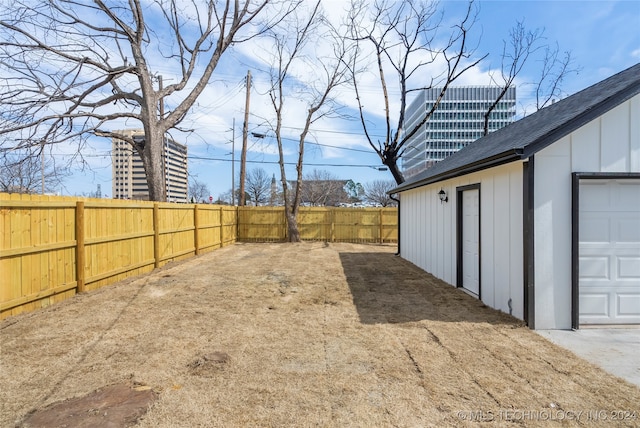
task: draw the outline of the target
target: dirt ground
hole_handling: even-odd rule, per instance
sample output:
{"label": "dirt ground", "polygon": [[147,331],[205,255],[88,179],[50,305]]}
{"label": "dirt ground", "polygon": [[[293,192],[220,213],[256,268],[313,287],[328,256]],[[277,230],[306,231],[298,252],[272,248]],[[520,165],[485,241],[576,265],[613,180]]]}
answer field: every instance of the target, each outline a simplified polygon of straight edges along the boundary
{"label": "dirt ground", "polygon": [[[325,426],[342,427],[476,426],[481,420],[502,426],[599,425],[606,419],[610,426],[640,425],[640,389],[599,369],[542,338],[511,317],[488,308],[465,293],[439,281],[394,254],[395,246],[304,243],[300,244],[236,244],[75,298],[33,313],[19,315],[0,322],[0,426],[36,426],[34,412],[60,402],[73,403],[90,393],[105,395],[105,389],[129,385],[132,389],[153,391],[156,400],[126,424],[147,427]],[[103,417],[104,426],[119,412],[97,406],[77,412]]]}

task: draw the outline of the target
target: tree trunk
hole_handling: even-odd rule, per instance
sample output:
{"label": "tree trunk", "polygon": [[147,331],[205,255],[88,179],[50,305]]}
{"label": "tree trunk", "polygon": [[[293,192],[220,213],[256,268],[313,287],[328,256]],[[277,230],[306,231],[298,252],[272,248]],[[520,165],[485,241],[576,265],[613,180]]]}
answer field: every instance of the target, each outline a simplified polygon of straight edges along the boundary
{"label": "tree trunk", "polygon": [[489,132],[489,117],[492,110],[493,109],[489,109],[484,115],[483,135],[483,136],[487,136]]}
{"label": "tree trunk", "polygon": [[166,202],[166,192],[163,156],[164,144],[164,134],[155,129],[145,129],[145,143],[142,156],[146,174],[149,193],[149,200],[153,201],[162,202]]}
{"label": "tree trunk", "polygon": [[288,238],[289,242],[301,242],[297,221],[296,214],[288,210],[286,210],[287,229],[288,233]]}
{"label": "tree trunk", "polygon": [[384,163],[389,169],[389,170],[394,178],[394,179],[398,185],[402,184],[405,180],[404,177],[397,164],[397,160],[396,159],[388,158]]}

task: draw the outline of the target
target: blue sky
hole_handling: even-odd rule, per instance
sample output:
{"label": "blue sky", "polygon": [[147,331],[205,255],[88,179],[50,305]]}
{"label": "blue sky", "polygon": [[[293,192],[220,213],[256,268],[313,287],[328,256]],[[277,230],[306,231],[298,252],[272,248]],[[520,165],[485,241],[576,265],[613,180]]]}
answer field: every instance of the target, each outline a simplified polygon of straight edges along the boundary
{"label": "blue sky", "polygon": [[[543,28],[549,43],[558,43],[561,50],[570,50],[580,74],[574,75],[562,85],[565,95],[572,94],[633,65],[640,62],[640,0],[623,1],[479,1],[480,13],[474,36],[479,38],[478,53],[487,52],[490,58],[460,80],[461,85],[480,85],[488,83],[487,71],[498,66],[502,43],[517,20],[523,20],[528,29]],[[244,46],[229,52],[215,74],[211,90],[197,103],[187,123],[196,131],[183,138],[189,148],[189,171],[191,176],[208,185],[214,198],[230,189],[232,172],[231,153],[232,126],[235,117],[235,171],[238,175],[244,106],[244,79],[249,68],[254,76],[249,130],[268,134],[265,139],[250,138],[247,169],[260,168],[279,177],[274,141],[265,125],[265,117],[269,115],[266,78],[261,72],[260,52],[255,47]],[[373,169],[381,163],[362,137],[358,122],[332,120],[319,123],[308,140],[321,145],[309,144],[305,158],[305,172],[315,169],[326,170],[338,178],[354,180],[363,184],[379,179],[392,180],[391,173]],[[85,151],[89,167],[75,172],[60,188],[62,194],[84,194],[95,191],[100,183],[103,195],[111,196],[110,141],[94,141],[93,146]],[[526,82],[534,81],[540,64],[532,59],[519,78],[522,88],[518,87],[519,104],[528,105]],[[296,139],[300,122],[293,119],[289,122],[285,121],[287,162],[296,162]],[[450,18],[467,6],[464,1],[443,1],[442,5]],[[344,3],[338,0],[324,0],[325,8],[336,14]],[[172,70],[160,67],[157,71],[170,81]],[[292,165],[287,167],[287,177],[292,180],[296,171]],[[374,87],[366,88],[372,98],[376,95]]]}

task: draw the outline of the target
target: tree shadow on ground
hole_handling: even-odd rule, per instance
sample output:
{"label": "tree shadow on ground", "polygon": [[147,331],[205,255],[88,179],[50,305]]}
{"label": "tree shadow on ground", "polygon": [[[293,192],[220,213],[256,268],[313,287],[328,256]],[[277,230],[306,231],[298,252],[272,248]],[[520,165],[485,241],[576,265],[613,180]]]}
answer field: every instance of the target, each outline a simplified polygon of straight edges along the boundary
{"label": "tree shadow on ground", "polygon": [[396,323],[403,323],[427,320],[446,322],[460,322],[522,325],[522,322],[508,315],[488,307],[479,300],[452,286],[438,279],[409,262],[390,253],[361,253],[341,252],[340,258],[350,291],[361,322],[365,324]]}

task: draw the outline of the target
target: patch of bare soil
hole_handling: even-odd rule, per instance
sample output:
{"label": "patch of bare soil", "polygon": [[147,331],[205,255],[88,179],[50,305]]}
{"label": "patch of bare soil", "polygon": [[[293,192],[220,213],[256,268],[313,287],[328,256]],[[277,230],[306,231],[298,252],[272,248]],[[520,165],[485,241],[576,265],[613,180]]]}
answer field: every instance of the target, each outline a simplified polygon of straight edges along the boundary
{"label": "patch of bare soil", "polygon": [[156,394],[147,386],[139,386],[135,387],[124,384],[119,384],[106,387],[82,397],[71,399],[53,404],[44,409],[37,410],[26,418],[24,425],[28,427],[39,428],[64,427],[89,428],[97,427],[110,428],[118,428],[133,425],[146,412],[148,407],[156,398]]}
{"label": "patch of bare soil", "polygon": [[[639,412],[640,389],[605,372],[540,337],[509,316],[487,308],[481,302],[444,283],[394,255],[395,247],[346,244],[305,243],[301,244],[237,244],[37,311],[0,321],[0,426],[28,426],[35,412],[59,403],[71,403],[113,385],[148,385],[157,397],[145,411],[122,423],[143,427],[188,426],[476,426],[480,420],[506,425],[547,426],[599,425],[605,415],[613,424],[634,426],[638,419],[610,420],[617,411]],[[107,412],[99,425],[112,421]]]}

